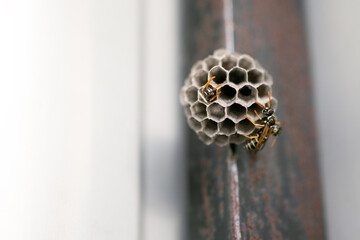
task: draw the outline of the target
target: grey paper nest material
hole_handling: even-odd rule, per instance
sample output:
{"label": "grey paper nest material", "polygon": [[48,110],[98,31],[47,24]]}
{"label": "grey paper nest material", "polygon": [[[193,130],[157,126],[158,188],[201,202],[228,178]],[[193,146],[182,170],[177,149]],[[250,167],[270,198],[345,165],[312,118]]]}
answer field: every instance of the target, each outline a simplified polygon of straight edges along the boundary
{"label": "grey paper nest material", "polygon": [[[254,111],[255,109],[261,116],[262,108],[255,103],[256,101],[264,105],[268,102],[268,92],[271,92],[272,78],[267,72],[258,62],[248,55],[229,52],[223,49],[219,49],[203,60],[195,63],[181,90],[180,98],[186,114],[188,124],[205,144],[210,144],[214,142],[220,146],[224,146],[230,143],[240,144],[248,139],[243,135],[250,135],[257,131],[256,127],[244,116],[246,115],[255,122],[259,120]],[[220,84],[223,84],[215,91],[222,91],[213,101],[207,101],[202,95],[202,89],[209,79],[215,76],[209,87],[213,89]],[[272,97],[271,106],[275,109],[277,104],[277,100]]]}

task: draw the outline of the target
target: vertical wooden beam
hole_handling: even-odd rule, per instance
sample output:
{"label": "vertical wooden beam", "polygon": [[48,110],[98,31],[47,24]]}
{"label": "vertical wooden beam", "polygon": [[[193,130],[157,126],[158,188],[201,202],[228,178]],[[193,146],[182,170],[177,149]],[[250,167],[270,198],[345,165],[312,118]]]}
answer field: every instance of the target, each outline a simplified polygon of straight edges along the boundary
{"label": "vertical wooden beam", "polygon": [[[247,53],[255,58],[270,72],[274,79],[273,91],[279,102],[277,114],[280,120],[286,120],[286,126],[275,147],[271,149],[267,147],[256,155],[250,155],[239,146],[237,155],[239,198],[239,209],[232,208],[230,202],[233,194],[230,182],[237,180],[232,178],[227,163],[228,149],[215,146],[206,146],[198,140],[196,135],[189,130],[186,139],[188,162],[188,198],[187,239],[239,239],[231,223],[233,211],[239,211],[240,219],[241,239],[324,239],[324,231],[322,213],[321,189],[317,162],[316,139],[312,101],[312,92],[308,66],[304,24],[301,1],[297,0],[238,0],[233,2],[235,50],[241,53]],[[197,60],[205,57],[216,49],[225,46],[225,20],[223,12],[223,1],[185,0],[183,4],[183,78],[187,75],[192,64]]]}

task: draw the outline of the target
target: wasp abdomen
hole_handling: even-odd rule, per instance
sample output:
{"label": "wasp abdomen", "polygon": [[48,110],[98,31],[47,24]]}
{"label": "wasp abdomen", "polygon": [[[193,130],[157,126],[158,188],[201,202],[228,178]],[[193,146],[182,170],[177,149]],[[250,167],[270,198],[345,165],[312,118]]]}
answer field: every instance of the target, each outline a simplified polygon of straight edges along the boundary
{"label": "wasp abdomen", "polygon": [[258,142],[258,138],[255,138],[250,140],[244,145],[245,150],[246,149],[251,150],[255,150],[256,146]]}

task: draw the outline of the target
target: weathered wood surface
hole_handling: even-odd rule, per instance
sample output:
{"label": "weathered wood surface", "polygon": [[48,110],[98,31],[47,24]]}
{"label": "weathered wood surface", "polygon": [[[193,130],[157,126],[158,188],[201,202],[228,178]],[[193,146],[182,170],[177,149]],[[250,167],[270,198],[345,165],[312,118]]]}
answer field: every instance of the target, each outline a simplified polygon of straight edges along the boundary
{"label": "weathered wood surface", "polygon": [[[239,172],[240,209],[231,208],[230,203],[231,190],[229,172],[227,164],[228,149],[215,146],[205,146],[189,128],[186,139],[188,166],[187,239],[201,240],[222,239],[236,239],[231,223],[231,214],[240,210],[241,239],[295,239],[317,240],[325,238],[322,214],[322,204],[317,155],[311,80],[310,80],[303,14],[301,1],[289,0],[237,0],[233,2],[234,12],[235,50],[242,53],[248,53],[259,61],[270,73],[274,77],[273,94],[279,101],[277,115],[281,121],[286,119],[286,125],[274,148],[267,147],[255,156],[251,156],[238,146],[237,164]],[[184,79],[194,62],[205,57],[215,49],[225,47],[223,0],[184,0],[182,9],[183,75]]]}

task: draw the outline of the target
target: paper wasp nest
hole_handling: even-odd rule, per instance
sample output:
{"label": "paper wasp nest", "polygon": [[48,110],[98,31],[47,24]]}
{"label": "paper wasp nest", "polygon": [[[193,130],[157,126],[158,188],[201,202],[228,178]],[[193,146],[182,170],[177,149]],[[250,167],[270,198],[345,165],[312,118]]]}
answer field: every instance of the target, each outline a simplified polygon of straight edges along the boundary
{"label": "paper wasp nest", "polygon": [[[246,115],[254,122],[259,121],[254,111],[255,109],[261,116],[262,108],[255,103],[256,101],[264,105],[268,102],[268,92],[271,92],[272,78],[258,62],[248,55],[229,52],[223,49],[219,49],[203,60],[195,63],[181,90],[180,98],[186,114],[188,124],[197,134],[202,141],[207,145],[214,142],[220,146],[224,146],[230,143],[240,144],[248,139],[243,135],[250,135],[256,131],[255,126],[244,116]],[[211,90],[215,89],[214,93],[220,92],[213,100],[207,101],[203,94],[203,88],[207,84],[208,80],[215,76],[208,86]],[[272,97],[271,106],[276,109],[277,101]]]}

